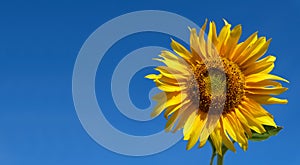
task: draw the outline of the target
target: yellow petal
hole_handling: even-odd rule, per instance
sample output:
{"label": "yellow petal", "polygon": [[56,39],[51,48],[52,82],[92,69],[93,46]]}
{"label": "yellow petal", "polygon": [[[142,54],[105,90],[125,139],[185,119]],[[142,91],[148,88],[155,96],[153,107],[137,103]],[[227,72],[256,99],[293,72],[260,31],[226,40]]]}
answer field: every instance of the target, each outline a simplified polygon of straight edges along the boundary
{"label": "yellow petal", "polygon": [[270,114],[262,107],[254,101],[252,101],[248,99],[246,104],[245,102],[244,105],[244,106],[253,117],[262,124],[265,125],[274,126],[272,127],[277,127],[275,123],[272,115]]}
{"label": "yellow petal", "polygon": [[216,150],[219,155],[222,155],[222,139],[220,127],[220,125],[219,123],[211,134],[210,137]]}
{"label": "yellow petal", "polygon": [[202,59],[205,59],[203,58],[207,57],[206,48],[206,43],[204,37],[207,21],[207,20],[206,18],[205,22],[202,27],[199,33],[199,38],[198,36],[199,40],[199,46],[201,54]]}
{"label": "yellow petal", "polygon": [[196,118],[197,117],[198,117],[197,111],[195,110],[193,110],[189,117],[188,118],[188,119],[184,125],[183,132],[184,136],[184,140],[188,140],[190,139],[190,135],[192,131],[192,125],[193,125]]}
{"label": "yellow petal", "polygon": [[281,83],[275,81],[269,80],[262,80],[264,81],[256,82],[247,82],[246,84],[246,88],[259,87],[282,87]]}
{"label": "yellow petal", "polygon": [[272,118],[274,117],[262,107],[261,104],[258,103],[254,100],[250,98],[245,97],[244,99],[245,101],[241,103],[244,104],[242,103],[247,103],[248,106],[253,107],[249,109],[251,109],[252,112],[252,110],[255,111],[254,116],[270,116]]}
{"label": "yellow petal", "polygon": [[229,58],[227,59],[232,59],[234,48],[235,48],[237,44],[242,33],[242,29],[241,25],[237,25],[237,26],[233,28],[233,29],[230,33],[230,37],[228,39],[226,43],[226,46],[227,48],[224,56],[227,57]]}
{"label": "yellow petal", "polygon": [[173,69],[169,67],[164,66],[160,66],[154,69],[158,71],[164,76],[172,79],[175,79],[180,82],[186,81],[190,75],[188,74],[190,73],[183,73],[178,70]]}
{"label": "yellow petal", "polygon": [[256,61],[260,58],[266,53],[272,39],[270,39],[264,43],[261,47],[257,47],[255,52],[255,50],[250,54],[248,59],[241,63],[240,65],[244,67],[242,68],[245,68],[250,65]]}
{"label": "yellow petal", "polygon": [[162,76],[160,73],[159,75],[153,74],[148,74],[150,75],[146,75],[145,78],[155,80],[161,78]]}
{"label": "yellow petal", "polygon": [[247,133],[248,137],[252,137],[252,133],[249,127],[248,121],[247,120],[244,116],[237,107],[236,109],[235,107],[235,112],[239,121],[240,121],[243,127],[245,132]]}
{"label": "yellow petal", "polygon": [[180,117],[180,111],[176,111],[168,120],[165,127],[165,131],[167,132],[171,131],[179,117]]}
{"label": "yellow petal", "polygon": [[156,79],[154,79],[154,82],[156,82],[160,84],[168,84],[176,86],[186,85],[187,82],[182,80],[178,81],[180,80],[176,80],[175,76],[174,78],[170,78],[162,75],[163,74],[159,74],[162,76],[160,76]]}
{"label": "yellow petal", "polygon": [[256,101],[257,103],[262,104],[287,104],[288,102],[288,100],[286,99],[281,99],[277,98],[267,95],[259,95],[247,94],[246,96]]}
{"label": "yellow petal", "polygon": [[183,101],[179,104],[173,107],[166,110],[164,115],[165,117],[166,118],[174,112],[181,109],[183,106],[184,105],[190,102],[190,100],[186,99],[188,100]]}
{"label": "yellow petal", "polygon": [[[152,97],[152,99],[156,101],[160,101],[163,102],[167,100],[167,97],[169,93],[163,92],[161,92],[157,94]],[[173,92],[171,95],[174,96],[175,96]]]}
{"label": "yellow petal", "polygon": [[192,28],[190,31],[190,47],[193,57],[198,57],[196,56],[200,57],[201,53],[200,54],[200,49],[199,45],[200,45],[198,36],[195,28]]}
{"label": "yellow petal", "polygon": [[267,95],[278,95],[286,91],[289,88],[281,87],[268,88],[264,87],[259,87],[249,88],[250,87],[246,88],[246,92],[252,94]]}
{"label": "yellow petal", "polygon": [[[179,94],[174,96],[170,98],[164,99],[164,101],[162,101],[158,102],[158,103],[155,107],[153,112],[151,113],[151,117],[155,117],[159,115],[164,109],[172,105],[180,104],[181,102],[187,98],[187,94],[183,93],[184,94],[179,93]],[[154,97],[159,98],[160,98],[164,97],[163,94],[159,93],[161,94],[159,94]]]}
{"label": "yellow petal", "polygon": [[178,111],[184,111],[181,116],[180,119],[179,119],[177,124],[173,131],[173,133],[183,128],[184,128],[185,125],[189,117],[193,112],[199,110],[191,107],[193,106],[191,106],[190,107],[191,103],[192,102],[189,102],[187,107],[189,106],[190,106],[188,109],[186,108],[182,108]]}
{"label": "yellow petal", "polygon": [[195,145],[199,138],[201,130],[200,132],[199,128],[201,128],[200,121],[200,115],[197,115],[193,123],[192,130],[192,131],[188,139],[189,139],[188,143],[186,147],[187,150],[189,150]]}
{"label": "yellow petal", "polygon": [[235,62],[240,65],[241,67],[243,63],[250,58],[250,54],[251,54],[259,50],[260,50],[260,48],[264,45],[266,41],[265,37],[260,37],[260,38],[246,48],[241,54],[239,58],[237,58]]}
{"label": "yellow petal", "polygon": [[244,73],[244,75],[256,74],[260,72],[268,74],[274,67],[274,63],[276,59],[276,57],[274,56],[269,56],[265,58],[259,61],[258,61],[247,67],[243,73]]}
{"label": "yellow petal", "polygon": [[231,138],[235,141],[237,141],[236,130],[234,127],[234,124],[230,122],[232,121],[229,120],[229,116],[231,115],[227,114],[222,118],[222,120],[224,125],[224,129],[227,131]]}
{"label": "yellow petal", "polygon": [[228,118],[232,125],[235,131],[236,135],[237,141],[240,145],[241,147],[246,145],[247,147],[247,139],[244,133],[244,130],[240,122],[237,118],[235,113],[233,112],[235,111],[231,111],[229,116]]}
{"label": "yellow petal", "polygon": [[184,86],[179,86],[175,85],[167,84],[156,83],[156,86],[161,90],[167,92],[171,92],[182,91],[186,89],[188,87]]}
{"label": "yellow petal", "polygon": [[[172,52],[164,50],[162,51],[161,52],[159,56],[165,59],[165,60],[169,60],[178,61],[179,63],[179,59],[181,63],[183,60],[181,60],[181,58],[180,58],[172,53]],[[178,42],[177,44],[179,44]]]}
{"label": "yellow petal", "polygon": [[238,45],[238,49],[237,49],[233,52],[232,59],[235,62],[241,58],[242,59],[246,57],[242,56],[241,57],[242,52],[243,52],[255,42],[256,42],[257,38],[257,32],[254,33],[243,42]]}
{"label": "yellow petal", "polygon": [[171,61],[171,62],[175,63],[179,63],[180,65],[184,65],[181,67],[188,68],[190,64],[182,58],[178,56],[175,55],[169,51],[164,51],[166,50],[160,52],[162,53],[158,56],[161,57],[165,60]]}
{"label": "yellow petal", "polygon": [[275,123],[274,119],[269,116],[262,116],[255,118],[263,124],[263,125],[267,125],[275,127],[277,127],[276,123]]}
{"label": "yellow petal", "polygon": [[171,42],[171,46],[174,51],[175,52],[183,58],[189,60],[192,56],[191,57],[190,53],[186,48],[176,41],[172,39]]}
{"label": "yellow petal", "polygon": [[206,143],[208,139],[208,138],[204,139],[201,139],[199,140],[200,142],[198,146],[198,148],[202,148]]}
{"label": "yellow petal", "polygon": [[220,120],[221,128],[222,131],[220,132],[222,137],[223,142],[226,147],[234,152],[236,152],[236,150],[233,143],[228,136],[223,125],[223,121],[222,119]]}
{"label": "yellow petal", "polygon": [[186,48],[179,43],[172,39],[171,46],[174,51],[175,52],[185,60],[191,65],[196,65],[198,60],[199,62],[201,59],[200,60],[198,56],[194,57],[191,54]]}
{"label": "yellow petal", "polygon": [[200,134],[202,131],[202,129],[206,120],[206,115],[202,113],[200,113],[196,118],[193,124],[192,128],[192,132],[189,139],[186,149],[189,150],[196,144],[199,139],[200,135]]}
{"label": "yellow petal", "polygon": [[158,58],[154,58],[154,60],[161,62],[168,66],[168,68],[175,70],[178,72],[186,73],[190,73],[186,71],[189,71],[189,68],[187,67],[188,66],[180,63],[176,60],[170,60],[172,59],[165,60]]}
{"label": "yellow petal", "polygon": [[218,49],[220,54],[224,54],[225,53],[224,51],[226,47],[226,41],[227,39],[230,35],[230,29],[231,25],[227,23],[227,25],[225,22],[225,25],[221,30],[218,37],[218,42],[219,40],[217,47],[217,51]]}
{"label": "yellow petal", "polygon": [[207,39],[207,56],[208,56],[212,57],[214,52],[218,52],[216,50],[217,43],[216,45],[218,38],[217,40],[216,28],[214,23],[212,22],[210,22],[209,31]]}
{"label": "yellow petal", "polygon": [[174,51],[175,52],[180,56],[187,61],[191,63],[195,63],[195,58],[194,60],[190,52],[183,46],[179,43],[172,39],[171,44],[171,46]]}
{"label": "yellow petal", "polygon": [[276,80],[283,81],[288,83],[289,81],[285,79],[275,75],[270,74],[266,74],[262,73],[263,74],[258,73],[260,74],[254,74],[246,76],[246,82],[259,82],[265,80]]}
{"label": "yellow petal", "polygon": [[[191,102],[188,103],[183,105],[178,110],[174,112],[168,121],[166,125],[165,130],[167,132],[171,131],[174,127],[176,123],[178,123],[178,120],[180,121],[181,119],[187,115],[191,114],[192,111],[195,110],[195,107],[192,106]],[[178,127],[180,126],[177,126],[178,124],[177,124],[173,132],[177,131],[176,129],[175,131],[176,127]],[[171,106],[166,109],[170,109],[173,107]],[[169,121],[170,120],[172,121]]]}
{"label": "yellow petal", "polygon": [[210,24],[209,35],[208,35],[214,46],[216,46],[218,42],[217,34],[215,22],[212,21]]}
{"label": "yellow petal", "polygon": [[241,115],[240,113],[239,116],[243,115],[245,119],[246,119],[248,124],[250,128],[256,132],[260,133],[264,133],[266,131],[262,125],[261,125],[259,121],[252,116],[251,113],[248,112],[248,110],[241,106],[239,106],[239,111],[236,111],[237,115],[240,111]]}
{"label": "yellow petal", "polygon": [[250,125],[248,121],[245,116],[241,113],[241,109],[237,108],[235,108],[235,112],[237,116],[237,117],[242,124],[247,126],[250,127]]}

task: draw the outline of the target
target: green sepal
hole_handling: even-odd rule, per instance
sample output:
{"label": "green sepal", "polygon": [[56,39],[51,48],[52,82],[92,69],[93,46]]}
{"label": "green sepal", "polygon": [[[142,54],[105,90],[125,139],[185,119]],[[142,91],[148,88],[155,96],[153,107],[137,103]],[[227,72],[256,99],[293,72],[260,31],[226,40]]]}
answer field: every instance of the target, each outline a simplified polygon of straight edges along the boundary
{"label": "green sepal", "polygon": [[264,127],[266,131],[265,133],[260,134],[256,132],[252,131],[252,137],[248,139],[250,140],[253,141],[262,141],[267,139],[278,134],[280,130],[282,130],[283,127],[280,126],[276,127],[268,126],[264,126]]}

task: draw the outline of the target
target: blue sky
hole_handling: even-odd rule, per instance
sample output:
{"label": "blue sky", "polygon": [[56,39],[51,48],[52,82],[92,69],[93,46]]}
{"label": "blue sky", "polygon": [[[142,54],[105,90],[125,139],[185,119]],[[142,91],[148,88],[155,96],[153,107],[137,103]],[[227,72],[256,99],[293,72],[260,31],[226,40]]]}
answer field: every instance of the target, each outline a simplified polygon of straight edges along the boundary
{"label": "blue sky", "polygon": [[[26,164],[114,164],[118,163],[131,164],[163,164],[167,163],[208,164],[211,151],[209,144],[200,150],[195,148],[189,151],[185,151],[186,142],[181,141],[166,151],[155,155],[144,157],[132,157],[116,154],[100,146],[90,138],[81,125],[76,113],[72,98],[72,74],[75,61],[81,47],[90,34],[107,21],[113,18],[126,13],[139,10],[164,10],[176,13],[185,17],[200,25],[204,22],[205,18],[216,21],[218,27],[223,25],[222,18],[226,18],[232,25],[243,24],[243,39],[258,30],[260,35],[265,35],[269,38],[273,38],[268,54],[277,55],[276,67],[273,72],[290,80],[289,90],[281,96],[289,99],[289,105],[274,105],[266,107],[275,117],[276,122],[284,127],[279,135],[263,142],[250,144],[247,153],[238,148],[237,153],[226,153],[225,164],[292,164],[300,164],[296,156],[300,154],[299,131],[298,118],[300,114],[298,108],[299,98],[297,94],[300,90],[298,85],[300,81],[299,74],[300,66],[297,61],[300,60],[298,39],[300,36],[298,31],[300,23],[300,4],[297,0],[275,1],[269,2],[256,0],[248,1],[173,1],[118,1],[112,0],[105,2],[60,0],[62,1],[34,1],[26,2],[13,0],[0,3],[0,73],[1,77],[0,86],[0,163],[5,165]],[[105,56],[97,73],[96,82],[96,89],[97,97],[106,97],[105,102],[99,102],[107,119],[117,128],[127,133],[139,135],[146,135],[160,130],[165,122],[162,117],[148,122],[139,122],[128,119],[119,113],[111,98],[110,91],[109,76],[112,72],[114,66],[129,52],[141,47],[151,45],[169,47],[170,36],[157,33],[142,33],[126,37],[116,44]],[[130,88],[131,97],[136,106],[143,108],[149,106],[148,91],[154,85],[142,77],[151,70],[145,69],[136,74]],[[145,83],[145,88],[141,87],[141,83]]]}

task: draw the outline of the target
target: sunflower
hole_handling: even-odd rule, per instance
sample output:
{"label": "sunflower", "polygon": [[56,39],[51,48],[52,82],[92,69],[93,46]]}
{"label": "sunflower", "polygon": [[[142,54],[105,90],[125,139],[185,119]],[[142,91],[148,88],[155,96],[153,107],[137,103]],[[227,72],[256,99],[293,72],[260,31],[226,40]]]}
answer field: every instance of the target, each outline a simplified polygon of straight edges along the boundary
{"label": "sunflower", "polygon": [[288,89],[283,87],[279,81],[289,82],[288,81],[276,75],[270,74],[274,67],[275,57],[271,55],[263,57],[266,52],[271,41],[263,37],[258,37],[257,31],[254,33],[243,42],[239,42],[242,31],[241,25],[238,25],[231,29],[231,25],[224,20],[225,24],[217,35],[215,22],[209,22],[209,31],[207,37],[205,34],[207,19],[197,35],[196,29],[190,29],[190,51],[179,43],[172,39],[171,46],[174,52],[166,51],[162,51],[158,58],[154,59],[166,64],[163,66],[159,66],[154,69],[160,73],[147,75],[146,78],[153,80],[161,91],[152,98],[158,103],[151,114],[153,118],[159,115],[164,111],[164,116],[168,120],[165,129],[167,131],[176,131],[183,129],[184,140],[188,140],[187,146],[187,150],[191,149],[197,142],[200,149],[209,139],[219,155],[222,155],[222,147],[225,147],[235,152],[234,141],[244,150],[247,150],[249,138],[255,133],[262,134],[266,132],[265,126],[277,127],[272,115],[266,111],[262,105],[269,104],[286,104],[287,100],[273,97],[284,92]]}

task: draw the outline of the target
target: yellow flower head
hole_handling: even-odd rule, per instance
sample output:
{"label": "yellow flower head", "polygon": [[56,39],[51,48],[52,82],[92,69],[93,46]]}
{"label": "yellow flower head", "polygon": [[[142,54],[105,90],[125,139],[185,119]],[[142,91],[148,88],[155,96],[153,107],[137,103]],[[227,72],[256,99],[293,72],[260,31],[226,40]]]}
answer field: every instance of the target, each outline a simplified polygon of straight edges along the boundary
{"label": "yellow flower head", "polygon": [[270,73],[274,67],[275,57],[270,55],[263,58],[262,57],[266,52],[271,40],[264,37],[258,37],[255,32],[243,42],[238,43],[240,37],[242,32],[242,26],[238,25],[231,29],[231,25],[225,21],[225,25],[217,35],[215,22],[210,22],[208,35],[205,37],[206,21],[197,35],[196,29],[190,29],[190,51],[176,41],[172,40],[171,46],[176,55],[168,51],[162,51],[157,60],[162,62],[167,66],[159,66],[154,69],[161,73],[147,75],[146,78],[152,79],[156,84],[159,89],[163,91],[152,98],[157,101],[157,105],[152,113],[152,117],[156,117],[164,111],[164,115],[168,121],[166,125],[166,131],[176,131],[183,128],[184,140],[188,140],[187,149],[192,148],[199,140],[199,147],[202,147],[209,138],[219,154],[222,155],[222,145],[235,152],[235,148],[232,142],[237,142],[242,149],[246,150],[248,146],[248,139],[252,137],[253,132],[261,134],[267,131],[264,126],[268,126],[277,127],[272,116],[260,105],[265,104],[286,104],[288,100],[272,97],[282,93],[288,89],[276,81],[288,81]]}

